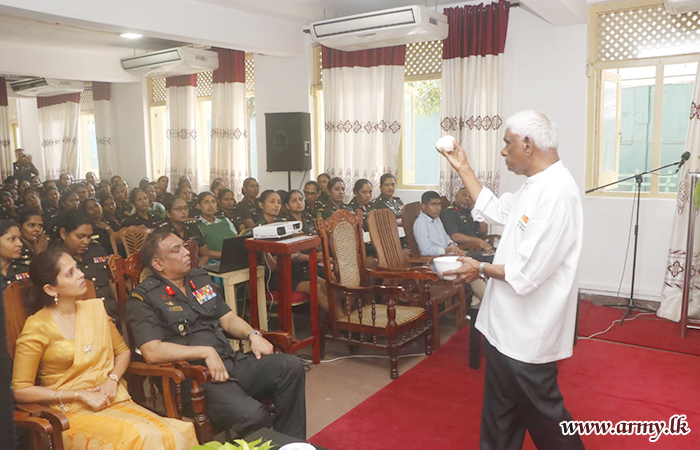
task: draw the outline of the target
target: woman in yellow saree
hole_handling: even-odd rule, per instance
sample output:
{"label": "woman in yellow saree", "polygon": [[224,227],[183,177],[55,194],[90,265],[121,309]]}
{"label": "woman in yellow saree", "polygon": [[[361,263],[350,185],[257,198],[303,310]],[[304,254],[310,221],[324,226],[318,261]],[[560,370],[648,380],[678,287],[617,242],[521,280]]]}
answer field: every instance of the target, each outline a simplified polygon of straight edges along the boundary
{"label": "woman in yellow saree", "polygon": [[13,373],[13,387],[16,401],[46,403],[64,412],[69,420],[69,429],[63,432],[64,447],[72,449],[90,450],[129,449],[165,450],[176,449],[187,450],[197,443],[193,424],[177,420],[160,417],[131,401],[122,377],[129,364],[130,352],[106,312],[101,299],[80,301],[75,300],[86,292],[85,278],[70,255],[59,250],[49,250],[37,256],[32,262],[29,273],[35,288],[35,299],[45,304],[42,309],[28,318],[21,334],[17,340]]}

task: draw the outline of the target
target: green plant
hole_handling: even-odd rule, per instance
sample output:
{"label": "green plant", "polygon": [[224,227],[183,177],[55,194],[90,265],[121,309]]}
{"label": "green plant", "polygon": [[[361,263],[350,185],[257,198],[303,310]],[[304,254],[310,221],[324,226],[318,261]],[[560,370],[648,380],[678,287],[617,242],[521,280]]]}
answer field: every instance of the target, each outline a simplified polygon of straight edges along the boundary
{"label": "green plant", "polygon": [[257,440],[252,442],[247,442],[241,439],[234,440],[234,444],[228,442],[223,444],[216,441],[212,441],[202,445],[195,446],[190,450],[269,450],[274,446],[270,440],[262,444],[262,438]]}

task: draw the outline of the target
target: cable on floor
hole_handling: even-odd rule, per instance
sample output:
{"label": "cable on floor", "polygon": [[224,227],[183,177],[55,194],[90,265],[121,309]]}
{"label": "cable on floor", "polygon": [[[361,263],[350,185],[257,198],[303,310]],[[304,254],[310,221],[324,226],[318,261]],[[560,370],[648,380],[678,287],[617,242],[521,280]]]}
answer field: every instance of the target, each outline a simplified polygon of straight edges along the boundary
{"label": "cable on floor", "polygon": [[[349,355],[337,357],[329,360],[321,360],[320,363],[331,363],[346,359],[357,358],[366,358],[385,359],[389,359],[390,357],[386,355]],[[302,360],[302,362],[312,364],[312,360],[311,357],[304,355],[298,355],[298,358]],[[420,354],[415,354],[399,355],[398,357],[399,359],[411,357],[428,356],[422,353]]]}
{"label": "cable on floor", "polygon": [[[610,330],[618,323],[622,322],[622,318],[617,320],[613,321],[611,325],[605,330],[600,332],[595,333],[589,336],[579,336],[578,339],[590,339],[608,332]],[[630,317],[625,321],[631,321],[636,319],[641,316],[650,315],[655,315],[655,313],[640,313]]]}

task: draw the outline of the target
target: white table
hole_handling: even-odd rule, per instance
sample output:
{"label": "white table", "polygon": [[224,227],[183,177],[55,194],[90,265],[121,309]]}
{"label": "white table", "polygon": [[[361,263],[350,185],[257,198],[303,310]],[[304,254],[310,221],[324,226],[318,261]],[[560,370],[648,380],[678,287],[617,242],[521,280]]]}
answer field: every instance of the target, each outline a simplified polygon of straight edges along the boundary
{"label": "white table", "polygon": [[[208,274],[213,277],[219,277],[223,279],[226,304],[230,307],[234,314],[238,315],[237,306],[236,289],[236,285],[245,282],[249,282],[249,270],[247,267],[239,270],[223,273],[217,273],[208,271]],[[257,266],[257,298],[258,314],[260,325],[260,329],[268,331],[267,305],[265,293],[265,268],[262,266]],[[236,351],[238,348],[238,340],[231,340],[231,343]]]}

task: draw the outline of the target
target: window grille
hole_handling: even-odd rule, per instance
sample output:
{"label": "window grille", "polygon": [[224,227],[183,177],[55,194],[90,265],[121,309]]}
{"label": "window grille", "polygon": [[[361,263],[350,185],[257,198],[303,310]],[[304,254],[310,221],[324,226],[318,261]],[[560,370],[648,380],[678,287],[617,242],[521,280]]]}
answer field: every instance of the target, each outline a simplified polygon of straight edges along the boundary
{"label": "window grille", "polygon": [[405,78],[406,81],[412,81],[423,80],[433,78],[440,78],[443,54],[443,40],[430,41],[408,44],[406,49]]}
{"label": "window grille", "polygon": [[85,87],[80,96],[80,107],[81,113],[90,113],[94,112],[94,103],[93,96],[92,83],[85,82]]}

